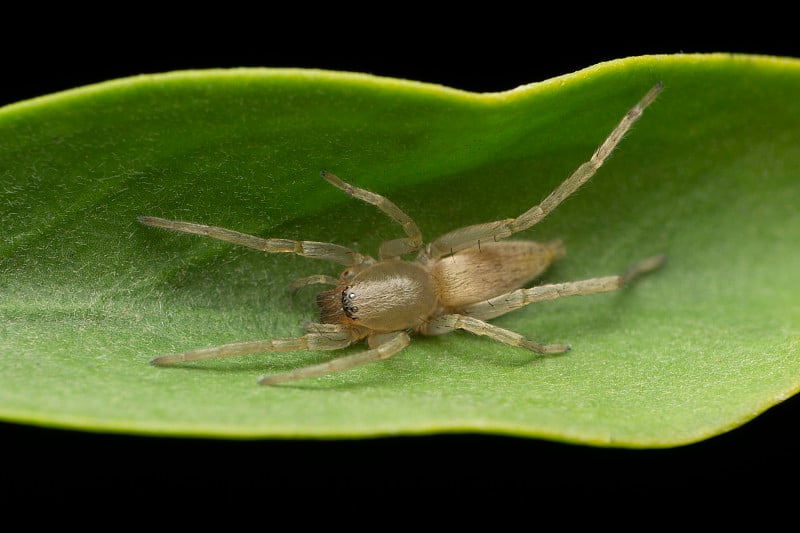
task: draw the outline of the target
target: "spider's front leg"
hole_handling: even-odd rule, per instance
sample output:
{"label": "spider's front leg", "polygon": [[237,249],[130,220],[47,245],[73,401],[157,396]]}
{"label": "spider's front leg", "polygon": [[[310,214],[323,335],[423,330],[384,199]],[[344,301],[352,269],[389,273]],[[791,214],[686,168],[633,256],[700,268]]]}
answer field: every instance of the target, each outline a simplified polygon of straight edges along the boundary
{"label": "spider's front leg", "polygon": [[410,343],[410,338],[407,332],[402,332],[380,335],[380,341],[374,342],[370,337],[370,345],[373,349],[342,357],[316,365],[309,366],[282,373],[278,373],[264,376],[259,380],[259,384],[266,385],[271,385],[286,382],[302,380],[325,375],[358,367],[373,362],[386,359],[398,353]]}
{"label": "spider's front leg", "polygon": [[[312,350],[330,351],[345,348],[365,336],[363,329],[331,324],[312,323],[307,326],[308,333],[301,337],[240,342],[157,357],[150,362],[160,367],[180,363],[226,357],[232,357],[260,353]],[[350,369],[370,363],[388,358],[398,353],[410,343],[410,336],[402,331],[389,334],[372,335],[369,339],[371,349],[318,364],[260,377],[259,384],[269,385],[312,378]]]}
{"label": "spider's front leg", "polygon": [[294,290],[311,285],[326,285],[335,286],[339,284],[339,280],[338,279],[328,275],[314,275],[297,279],[290,284],[290,288]]}
{"label": "spider's front leg", "polygon": [[349,184],[329,172],[323,170],[320,175],[329,183],[352,197],[373,205],[402,227],[408,237],[387,241],[381,244],[379,251],[379,258],[384,259],[398,257],[418,250],[422,245],[422,235],[415,222],[395,204],[383,196]]}
{"label": "spider's front leg", "polygon": [[373,262],[373,259],[354,252],[348,248],[336,244],[312,241],[301,241],[285,239],[263,238],[220,227],[188,222],[171,220],[149,216],[139,216],[139,222],[148,226],[195,235],[204,236],[268,253],[292,253],[300,256],[330,261],[349,266]]}
{"label": "spider's front leg", "polygon": [[346,347],[364,337],[359,331],[343,326],[331,324],[310,324],[307,328],[309,332],[301,337],[239,342],[213,347],[197,349],[175,354],[164,355],[151,360],[151,364],[158,366],[163,366],[186,362],[228,357],[233,357],[259,353],[300,351],[305,350],[334,350]]}

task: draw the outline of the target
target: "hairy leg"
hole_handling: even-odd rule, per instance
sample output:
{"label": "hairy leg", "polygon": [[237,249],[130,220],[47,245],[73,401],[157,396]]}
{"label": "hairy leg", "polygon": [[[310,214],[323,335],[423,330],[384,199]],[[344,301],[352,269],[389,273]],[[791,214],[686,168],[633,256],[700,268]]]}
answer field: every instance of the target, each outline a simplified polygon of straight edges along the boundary
{"label": "hairy leg", "polygon": [[486,336],[494,340],[513,346],[525,348],[538,353],[547,354],[564,353],[570,349],[569,345],[555,344],[544,344],[533,341],[517,333],[494,325],[474,317],[457,314],[441,315],[433,319],[422,329],[422,333],[428,335],[436,335],[448,333],[457,329],[465,330],[477,335]]}
{"label": "hairy leg", "polygon": [[300,278],[293,281],[290,286],[293,289],[297,289],[308,286],[318,284],[335,286],[339,284],[339,279],[326,275],[314,275],[308,277]]}
{"label": "hairy leg", "polygon": [[144,225],[196,235],[205,236],[269,253],[293,253],[300,256],[330,261],[345,265],[359,264],[373,260],[344,247],[336,244],[311,241],[299,241],[284,239],[266,239],[219,227],[147,216],[141,216],[137,219]]}
{"label": "hairy leg", "polygon": [[273,339],[232,343],[214,347],[197,349],[175,354],[164,355],[151,360],[151,365],[162,366],[185,362],[227,357],[232,357],[258,353],[299,351],[304,350],[333,350],[346,347],[360,338],[354,331],[330,324],[312,324],[308,326],[309,332],[302,336],[293,338]]}
{"label": "hairy leg", "polygon": [[416,251],[422,246],[422,234],[414,221],[391,201],[382,196],[349,184],[327,171],[321,171],[322,177],[331,184],[353,197],[375,206],[401,226],[408,237],[387,241],[381,244],[379,254],[381,259],[393,258]]}
{"label": "hairy leg", "polygon": [[536,287],[520,289],[480,302],[467,306],[460,310],[462,314],[484,320],[500,316],[535,302],[545,301],[567,296],[584,295],[612,291],[622,287],[640,275],[659,268],[665,261],[664,256],[655,256],[639,262],[629,269],[625,274],[593,278],[584,280],[536,286]]}
{"label": "hairy leg", "polygon": [[480,241],[499,240],[529,228],[541,221],[561,203],[589,180],[604,163],[626,133],[642,114],[645,108],[651,104],[661,91],[662,86],[660,82],[648,92],[623,118],[617,126],[596,150],[589,161],[582,164],[543,201],[518,217],[459,228],[437,238],[428,246],[428,254],[435,258],[477,245]]}
{"label": "hairy leg", "polygon": [[263,376],[258,383],[265,385],[271,385],[286,382],[302,380],[325,375],[358,367],[373,362],[386,359],[398,353],[410,343],[410,336],[404,332],[398,332],[373,349],[342,357],[316,365],[296,369],[291,371]]}

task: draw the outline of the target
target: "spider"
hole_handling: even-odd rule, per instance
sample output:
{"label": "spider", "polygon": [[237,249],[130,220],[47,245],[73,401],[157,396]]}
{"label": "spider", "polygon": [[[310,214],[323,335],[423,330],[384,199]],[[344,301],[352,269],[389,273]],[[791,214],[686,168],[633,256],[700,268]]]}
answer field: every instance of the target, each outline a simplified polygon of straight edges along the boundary
{"label": "spider", "polygon": [[[541,354],[557,354],[570,350],[569,344],[542,344],[487,321],[535,302],[616,290],[641,274],[660,268],[664,256],[651,257],[637,263],[624,274],[522,288],[565,254],[562,242],[503,241],[508,237],[536,225],[594,175],[634,123],[662,90],[659,82],[631,109],[592,155],[539,204],[517,217],[463,227],[444,234],[426,245],[415,222],[387,198],[345,182],[325,170],[320,174],[327,182],[356,199],[373,205],[402,227],[406,236],[381,243],[377,260],[332,243],[261,238],[218,227],[146,216],[137,219],[145,225],[208,237],[270,253],[286,253],[338,263],[346,267],[338,278],[320,274],[294,281],[293,288],[317,284],[333,286],[316,297],[321,322],[308,324],[304,336],[233,343],[158,357],[151,361],[154,366],[265,352],[341,349],[366,338],[369,349],[318,364],[260,377],[259,384],[274,384],[318,377],[392,357],[409,345],[412,334],[441,335],[458,329]],[[404,260],[401,256],[418,252],[415,261]]]}

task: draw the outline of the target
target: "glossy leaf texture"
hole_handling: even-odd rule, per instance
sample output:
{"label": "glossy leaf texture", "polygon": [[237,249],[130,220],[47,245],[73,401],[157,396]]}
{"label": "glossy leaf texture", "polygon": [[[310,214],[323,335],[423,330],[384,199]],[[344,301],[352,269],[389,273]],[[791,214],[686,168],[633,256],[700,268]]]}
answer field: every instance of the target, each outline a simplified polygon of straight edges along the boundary
{"label": "glossy leaf texture", "polygon": [[[477,94],[417,82],[327,71],[248,69],[177,72],[115,80],[0,108],[0,417],[6,421],[104,432],[225,438],[352,438],[456,432],[495,433],[604,446],[665,447],[700,441],[743,424],[800,389],[800,60],[719,54],[648,56],[623,59],[501,93]],[[156,369],[147,361],[162,354],[237,341],[300,335],[304,322],[316,319],[314,286],[290,292],[291,280],[313,274],[339,275],[337,265],[286,254],[267,255],[212,240],[143,227],[135,217],[149,215],[213,224],[261,236],[334,242],[374,256],[381,241],[401,236],[401,230],[373,207],[347,197],[318,177],[323,168],[356,185],[387,196],[416,220],[427,240],[460,226],[516,216],[540,201],[592,153],[628,109],[659,80],[665,89],[594,178],[543,222],[518,237],[536,240],[564,239],[568,254],[539,281],[556,282],[619,273],[641,258],[664,253],[667,266],[623,291],[540,303],[493,321],[538,341],[571,343],[571,353],[546,358],[463,332],[432,338],[416,337],[405,351],[389,360],[321,378],[273,387],[257,386],[258,377],[364,349],[361,345],[335,353],[307,352],[249,356]]]}

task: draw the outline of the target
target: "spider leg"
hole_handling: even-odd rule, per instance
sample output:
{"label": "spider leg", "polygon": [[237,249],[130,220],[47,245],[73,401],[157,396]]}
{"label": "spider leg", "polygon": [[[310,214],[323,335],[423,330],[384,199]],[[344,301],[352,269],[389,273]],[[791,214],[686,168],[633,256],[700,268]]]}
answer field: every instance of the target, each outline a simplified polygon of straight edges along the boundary
{"label": "spider leg", "polygon": [[369,350],[331,360],[324,363],[296,369],[291,371],[263,376],[259,381],[260,384],[268,385],[317,377],[336,372],[347,370],[373,362],[386,359],[398,353],[410,343],[410,336],[405,332],[401,331],[385,339],[383,343]]}
{"label": "spider leg", "polygon": [[616,290],[627,284],[640,275],[654,270],[662,266],[665,261],[664,256],[655,256],[639,262],[629,269],[625,274],[593,278],[584,280],[544,285],[520,289],[480,302],[466,306],[460,311],[464,314],[479,319],[486,320],[503,315],[532,303],[570,296],[592,294]]}
{"label": "spider leg", "polygon": [[422,246],[422,234],[414,221],[391,201],[380,195],[352,185],[343,181],[335,175],[323,170],[320,175],[332,185],[353,197],[375,206],[394,221],[401,225],[407,237],[383,242],[380,247],[379,254],[381,260],[396,257],[416,251]]}
{"label": "spider leg", "polygon": [[330,285],[335,286],[339,284],[339,279],[326,275],[314,275],[308,277],[300,278],[293,281],[290,286],[293,289],[297,289],[315,284]]}
{"label": "spider leg", "polygon": [[601,277],[565,283],[544,285],[527,289],[521,289],[467,306],[460,313],[444,315],[432,319],[421,329],[421,333],[428,335],[444,334],[456,329],[461,329],[477,335],[482,335],[506,344],[524,348],[543,354],[556,354],[568,351],[571,346],[560,344],[543,344],[527,338],[515,332],[496,326],[484,321],[499,316],[534,302],[550,300],[565,296],[589,294],[611,291],[620,288],[640,275],[656,269],[663,265],[665,258],[661,256],[655,256],[644,260],[636,264],[623,275]]}
{"label": "spider leg", "polygon": [[663,85],[660,83],[655,86],[625,115],[617,126],[596,150],[590,159],[581,165],[543,201],[518,217],[463,227],[442,235],[431,243],[428,248],[428,254],[434,259],[469,247],[476,246],[480,241],[499,240],[529,228],[541,221],[561,203],[589,180],[604,163],[627,132],[640,117],[646,107],[652,103],[661,91]]}
{"label": "spider leg", "polygon": [[273,339],[232,343],[219,346],[192,350],[180,353],[161,356],[151,360],[151,365],[162,366],[185,362],[269,352],[285,352],[305,350],[334,350],[346,347],[362,337],[356,331],[335,325],[327,324],[310,324],[308,328],[309,332],[302,336],[293,338]]}
{"label": "spider leg", "polygon": [[148,226],[171,230],[196,235],[205,236],[269,253],[293,253],[300,256],[326,260],[349,266],[374,261],[341,245],[311,241],[300,241],[284,239],[266,239],[215,226],[211,226],[188,222],[168,220],[162,218],[147,216],[139,216],[139,222]]}
{"label": "spider leg", "polygon": [[525,348],[541,354],[554,354],[563,353],[570,350],[570,345],[554,344],[543,344],[529,339],[517,333],[494,325],[474,317],[457,314],[448,314],[431,319],[421,332],[426,335],[436,335],[448,333],[456,329],[461,329],[477,335],[486,336],[494,340],[513,346]]}

